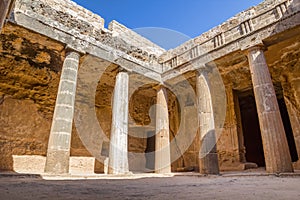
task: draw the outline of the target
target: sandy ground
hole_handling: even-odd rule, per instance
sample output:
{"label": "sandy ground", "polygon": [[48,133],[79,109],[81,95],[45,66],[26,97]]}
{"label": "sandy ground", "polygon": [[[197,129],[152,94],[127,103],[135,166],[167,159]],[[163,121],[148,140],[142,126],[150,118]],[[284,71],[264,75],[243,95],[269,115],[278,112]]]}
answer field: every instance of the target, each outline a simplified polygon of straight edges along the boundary
{"label": "sandy ground", "polygon": [[238,199],[244,200],[251,199],[262,199],[275,200],[279,199],[292,200],[300,200],[300,176],[294,177],[258,176],[211,176],[207,177],[187,176],[181,176],[158,178],[118,179],[112,180],[107,179],[87,180],[45,180],[40,177],[16,176],[0,176],[0,200],[26,199],[30,200],[51,199],[67,200],[102,199],[126,199],[130,200],[143,199],[153,199],[162,200],[166,199],[170,200],[177,199],[229,199],[233,200]]}

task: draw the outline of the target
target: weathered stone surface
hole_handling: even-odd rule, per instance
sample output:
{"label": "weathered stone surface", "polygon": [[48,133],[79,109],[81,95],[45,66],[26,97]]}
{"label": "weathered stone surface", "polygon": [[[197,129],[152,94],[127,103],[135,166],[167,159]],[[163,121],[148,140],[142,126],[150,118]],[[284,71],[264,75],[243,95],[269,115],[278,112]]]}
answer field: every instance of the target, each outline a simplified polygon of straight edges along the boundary
{"label": "weathered stone surface", "polygon": [[[29,155],[13,155],[13,158],[14,166],[13,170],[18,173],[29,173],[38,174],[36,173],[42,174],[44,173],[46,158],[45,156]],[[91,157],[77,157],[74,156],[70,157],[70,170],[69,170],[71,174],[94,174],[95,168],[95,158]]]}
{"label": "weathered stone surface", "polygon": [[[174,69],[180,69],[181,65],[185,67],[179,71],[183,73],[202,67],[200,65],[194,64],[198,62],[204,64],[220,58],[233,52],[246,49],[253,45],[258,44],[262,41],[286,30],[298,26],[300,23],[299,16],[300,4],[296,1],[291,1],[281,0],[277,1],[265,0],[260,4],[236,15],[224,23],[197,37],[192,39],[176,48],[166,52],[160,56],[160,62],[163,66],[164,72],[162,76],[163,81],[174,78],[179,74],[174,73]],[[276,5],[285,4],[286,10],[281,17],[277,17],[276,10]],[[242,26],[245,22],[249,23],[250,28],[247,33],[243,33]],[[220,45],[215,46],[215,39],[221,35],[223,39]],[[195,55],[195,48],[197,53]]]}
{"label": "weathered stone surface", "polygon": [[[246,56],[241,52],[234,52],[215,61],[222,76],[223,81],[226,86],[227,100],[227,109],[224,130],[218,142],[218,149],[220,165],[221,169],[235,169],[235,167],[239,166],[239,160],[244,163],[245,159],[241,159],[245,156],[246,149],[243,143],[241,128],[242,128],[237,119],[240,111],[238,110],[234,110],[234,107],[238,109],[239,105],[238,101],[233,101],[234,93],[242,91],[246,91],[252,88],[251,76]],[[297,79],[298,73],[299,59],[297,55],[299,54],[299,37],[291,36],[293,34],[288,31],[276,36],[267,38],[265,43],[270,45],[265,52],[266,60],[271,74],[272,80],[276,84],[280,83],[284,89],[276,91],[276,95],[282,95],[282,91],[284,94],[285,102],[287,106],[289,114],[296,144],[297,144],[297,137],[299,128],[299,117],[295,117],[299,107],[296,101],[295,96],[297,92],[291,88],[291,80]],[[282,37],[290,35],[289,39],[282,40]],[[299,28],[291,31],[299,32]],[[299,153],[299,149],[297,146],[297,150]]]}
{"label": "weathered stone surface", "polygon": [[18,173],[29,173],[40,174],[44,173],[44,170],[43,170],[45,167],[46,158],[45,156],[31,155],[13,155],[13,170]]}
{"label": "weathered stone surface", "polygon": [[[104,156],[100,154],[108,151],[107,142],[111,136],[112,110],[112,98],[119,67],[130,71],[130,78],[134,73],[152,80],[151,84],[137,89],[134,93],[129,95],[128,153],[138,154],[138,156],[129,156],[129,170],[148,172],[150,159],[145,157],[147,152],[151,151],[151,142],[146,138],[155,128],[155,116],[151,116],[149,109],[155,104],[157,96],[155,86],[165,81],[179,88],[181,80],[186,79],[195,91],[196,82],[194,70],[205,66],[209,69],[214,62],[226,88],[227,105],[220,110],[216,110],[217,119],[223,108],[227,110],[224,126],[219,118],[217,125],[217,151],[221,170],[245,169],[247,160],[245,156],[247,149],[244,143],[238,99],[237,94],[252,89],[251,74],[245,51],[248,47],[262,42],[266,46],[265,55],[277,96],[283,97],[286,105],[298,154],[300,156],[300,104],[299,57],[300,41],[299,14],[300,6],[299,1],[268,0],[235,16],[217,27],[168,52],[163,50],[115,21],[111,22],[108,30],[103,27],[104,19],[70,1],[18,0],[12,16],[2,31],[0,38],[0,146],[0,169],[13,170],[13,157],[34,155],[45,156],[61,71],[65,57],[65,47],[68,46],[87,54],[81,59],[81,63],[88,63],[91,72],[88,78],[97,80],[80,86],[82,90],[89,90],[88,84],[96,86],[95,106],[81,95],[86,93],[77,94],[76,98],[85,103],[81,111],[85,114],[89,113],[88,109],[91,104],[97,118],[85,117],[84,121],[98,122],[103,130],[102,136],[95,126],[72,127],[71,156],[95,157],[103,164],[94,166],[98,172],[104,172]],[[186,123],[182,117],[193,118],[193,116],[188,116],[196,107],[189,104],[179,106],[180,95],[175,95],[168,90],[169,127],[172,171],[197,170],[199,147],[199,131],[192,135],[189,132],[192,122]],[[178,139],[180,124],[185,124],[182,135],[192,141],[184,152],[177,149],[187,141]],[[221,97],[216,89],[211,97]],[[91,164],[81,164],[91,170]],[[213,107],[221,102],[214,100]],[[98,78],[99,70],[105,72]],[[299,161],[293,166],[300,167]],[[219,82],[213,87],[220,87]],[[24,165],[21,161],[18,166]],[[184,74],[181,78],[177,77]]]}
{"label": "weathered stone surface", "polygon": [[125,174],[129,172],[128,161],[128,106],[129,108],[128,99],[128,95],[129,77],[127,72],[120,72],[117,74],[113,102],[113,108],[111,134],[110,140],[109,159],[109,165],[108,174]]}
{"label": "weathered stone surface", "polygon": [[45,172],[58,174],[65,173],[69,173],[69,161],[71,141],[72,128],[74,111],[75,97],[76,93],[77,75],[79,64],[80,55],[76,52],[71,51],[67,53],[63,66],[58,91],[52,123],[48,145],[46,165],[45,166]]}
{"label": "weathered stone surface", "polygon": [[9,96],[5,96],[2,100],[0,107],[0,123],[1,127],[0,142],[0,152],[1,150],[0,159],[0,170],[13,170],[14,168],[13,155],[43,155],[44,157],[47,147],[47,141],[49,136],[50,126],[51,124],[49,120],[43,116],[41,112],[39,112],[36,104],[31,100],[21,100],[15,99]]}
{"label": "weathered stone surface", "polygon": [[168,111],[167,98],[167,92],[166,88],[161,87],[160,89],[159,87],[157,94],[156,115],[156,125],[155,146],[155,172],[158,173],[170,173],[171,171],[171,163],[170,159],[171,159],[170,152],[170,148],[169,121]]}
{"label": "weathered stone surface", "polygon": [[[52,117],[59,79],[58,71],[61,69],[62,59],[64,53],[62,45],[37,34],[31,32],[22,28],[13,26],[7,24],[4,28],[1,35],[0,44],[1,53],[0,60],[0,84],[1,108],[0,127],[1,149],[0,169],[13,170],[12,155],[45,155],[46,151]],[[42,54],[50,55],[43,58],[37,55]]]}
{"label": "weathered stone surface", "polygon": [[[111,21],[109,25],[109,30],[112,31],[113,37],[119,37],[130,44],[131,45],[138,48],[134,49],[133,47],[132,51],[127,52],[134,57],[140,57],[141,60],[145,60],[150,62],[155,62],[153,61],[157,60],[157,56],[160,56],[165,50],[152,42],[141,36],[135,32],[121,24],[115,21]],[[148,53],[153,56],[149,57],[149,60],[145,59],[145,57]],[[142,51],[143,56],[139,55]]]}
{"label": "weathered stone surface", "polygon": [[8,24],[4,29],[0,38],[1,44],[1,73],[2,77],[0,90],[4,93],[12,96],[17,99],[30,99],[34,100],[40,110],[50,118],[52,117],[57,90],[59,79],[58,71],[61,71],[62,62],[64,55],[63,45],[50,40],[47,38],[34,33],[19,27],[16,27]]}
{"label": "weathered stone surface", "polygon": [[[181,157],[172,163],[172,171],[180,171],[188,169],[194,171],[199,171],[199,158],[200,142],[200,138],[199,131],[193,132],[190,127],[196,127],[198,123],[197,116],[197,112],[196,104],[192,105],[186,105],[181,112],[183,112],[183,116],[178,116],[179,114],[178,106],[169,107],[169,110],[175,114],[170,114],[170,125],[171,141],[175,140],[174,144],[177,145],[171,145],[171,157],[173,161],[173,157],[177,154],[181,154]],[[183,134],[184,140],[177,138],[177,134]],[[182,133],[178,133],[178,126],[182,126]],[[184,146],[188,144],[188,148],[185,150],[181,148]],[[183,146],[182,143],[187,143]],[[170,94],[169,97],[173,97]]]}
{"label": "weathered stone surface", "polygon": [[[126,41],[122,39],[122,34],[132,36],[126,38],[137,38],[136,33],[133,33],[125,28],[125,32],[118,36],[113,36],[114,32],[103,28],[103,20],[99,20],[100,17],[92,14],[88,17],[83,11],[90,12],[70,1],[44,1],[18,0],[13,11],[13,22],[27,28],[66,44],[80,52],[86,52],[109,61],[120,65],[130,71],[134,71],[160,81],[159,73],[161,72],[161,68],[157,61],[158,56],[165,50],[155,45],[149,48],[150,41],[140,36],[138,37],[140,41],[145,41],[143,46],[134,46],[128,43],[133,41]],[[87,22],[91,15],[92,17],[91,23]],[[84,26],[77,26],[77,24],[84,24]],[[119,29],[117,29],[116,33],[120,33]],[[113,25],[111,30],[114,30]]]}
{"label": "weathered stone surface", "polygon": [[253,85],[259,120],[261,132],[263,143],[266,162],[266,168],[267,172],[273,173],[284,172],[291,172],[293,171],[290,154],[283,124],[280,114],[279,107],[277,101],[275,92],[269,72],[267,64],[261,47],[257,46],[249,49],[248,56]]}
{"label": "weathered stone surface", "polygon": [[217,144],[216,135],[215,119],[214,115],[213,104],[211,95],[211,87],[208,78],[207,72],[204,71],[199,74],[196,81],[197,101],[198,117],[198,121],[200,132],[200,140],[199,163],[199,169],[200,173],[205,174],[219,174],[219,167],[216,142]]}

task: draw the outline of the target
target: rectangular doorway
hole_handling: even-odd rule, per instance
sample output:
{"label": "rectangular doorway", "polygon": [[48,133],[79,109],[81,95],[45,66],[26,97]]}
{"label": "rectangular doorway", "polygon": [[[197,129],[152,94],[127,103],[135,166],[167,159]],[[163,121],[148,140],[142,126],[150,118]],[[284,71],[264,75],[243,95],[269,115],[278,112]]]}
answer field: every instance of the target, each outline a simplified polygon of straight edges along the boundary
{"label": "rectangular doorway", "polygon": [[264,167],[265,165],[265,161],[262,141],[260,128],[259,125],[259,121],[256,106],[254,95],[252,90],[248,90],[250,91],[242,92],[238,93],[238,100],[240,109],[241,123],[243,135],[243,138],[239,138],[244,140],[245,152],[245,157],[247,162],[250,162],[255,163],[260,167]]}
{"label": "rectangular doorway", "polygon": [[[240,124],[242,128],[242,136],[239,140],[243,139],[243,143],[245,147],[245,157],[247,162],[251,162],[255,163],[260,167],[265,167],[265,161],[263,148],[260,128],[255,99],[254,95],[253,90],[249,90],[244,92],[237,92],[238,97],[238,101],[240,113]],[[289,117],[284,99],[282,93],[282,89],[277,87],[276,89],[277,99],[281,115],[290,152],[290,155],[292,159],[292,163],[298,160],[298,156]]]}
{"label": "rectangular doorway", "polygon": [[153,172],[155,169],[155,131],[148,131],[147,134],[147,143],[145,151],[146,161],[146,168],[149,172]]}

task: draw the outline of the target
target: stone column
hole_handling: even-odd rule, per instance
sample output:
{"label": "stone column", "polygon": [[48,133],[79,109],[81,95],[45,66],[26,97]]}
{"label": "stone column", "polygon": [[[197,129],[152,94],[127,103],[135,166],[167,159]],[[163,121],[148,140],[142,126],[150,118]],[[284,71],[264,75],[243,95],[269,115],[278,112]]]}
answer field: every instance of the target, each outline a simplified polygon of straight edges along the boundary
{"label": "stone column", "polygon": [[1,0],[0,3],[0,31],[2,30],[5,20],[7,16],[8,15],[11,8],[14,2],[14,0]]}
{"label": "stone column", "polygon": [[112,118],[112,122],[110,142],[109,159],[109,165],[108,174],[125,174],[129,172],[128,161],[128,102],[128,96],[129,80],[129,76],[127,72],[119,72],[116,78],[116,82],[115,86],[113,99]]}
{"label": "stone column", "polygon": [[293,171],[290,154],[284,128],[280,113],[274,88],[264,54],[263,50],[260,46],[256,46],[248,49],[248,57],[254,92],[257,109],[263,144],[266,164],[266,171],[270,173],[289,172]]}
{"label": "stone column", "polygon": [[159,174],[167,173],[171,173],[170,149],[169,128],[168,103],[167,105],[167,91],[164,87],[160,87],[157,93],[156,115],[156,125],[155,146],[155,173],[161,173]]}
{"label": "stone column", "polygon": [[63,65],[61,75],[58,91],[54,113],[52,123],[48,147],[45,170],[46,173],[50,173],[61,174],[69,172],[69,166],[70,148],[71,138],[74,107],[75,96],[76,92],[77,74],[79,63],[80,55],[76,52],[68,52]]}
{"label": "stone column", "polygon": [[214,115],[212,103],[212,99],[210,91],[209,81],[206,72],[201,72],[196,79],[197,106],[198,108],[198,122],[200,129],[200,141],[199,164],[199,170],[201,174],[219,174],[219,167],[217,151],[216,146],[216,141],[215,128]]}

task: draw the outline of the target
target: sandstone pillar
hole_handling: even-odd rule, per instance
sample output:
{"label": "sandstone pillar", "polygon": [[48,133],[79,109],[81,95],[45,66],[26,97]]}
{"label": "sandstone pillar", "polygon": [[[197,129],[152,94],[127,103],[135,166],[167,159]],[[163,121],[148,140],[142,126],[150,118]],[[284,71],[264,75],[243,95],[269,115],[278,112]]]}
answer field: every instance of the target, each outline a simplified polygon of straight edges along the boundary
{"label": "sandstone pillar", "polygon": [[167,95],[167,91],[165,88],[161,87],[158,91],[157,95],[156,114],[156,125],[155,146],[155,173],[171,173],[170,149],[169,132],[169,119],[168,112]]}
{"label": "sandstone pillar", "polygon": [[63,65],[58,91],[54,113],[52,123],[49,141],[48,146],[47,157],[46,161],[45,172],[50,173],[61,174],[69,172],[69,166],[70,148],[72,128],[73,117],[77,78],[77,74],[79,63],[80,55],[76,52],[68,52]]}
{"label": "sandstone pillar", "polygon": [[127,72],[119,72],[116,78],[115,90],[114,90],[112,114],[112,122],[110,142],[109,161],[109,168],[108,174],[125,174],[129,172],[128,163],[128,95],[129,81],[129,77]]}
{"label": "sandstone pillar", "polygon": [[198,109],[198,122],[200,129],[200,141],[199,164],[199,170],[201,174],[219,174],[219,167],[217,151],[216,146],[216,141],[215,128],[214,115],[210,90],[208,78],[206,72],[201,72],[198,76],[196,80],[197,105]]}
{"label": "sandstone pillar", "polygon": [[266,61],[263,51],[260,46],[256,46],[248,49],[248,57],[252,79],[253,86],[258,115],[262,138],[264,150],[265,159],[266,163],[266,171],[270,173],[287,172],[292,172],[293,170],[287,141],[283,124],[280,113],[274,88]]}
{"label": "sandstone pillar", "polygon": [[2,29],[6,18],[9,13],[10,10],[14,2],[14,0],[1,0],[0,3],[0,32],[1,30]]}

